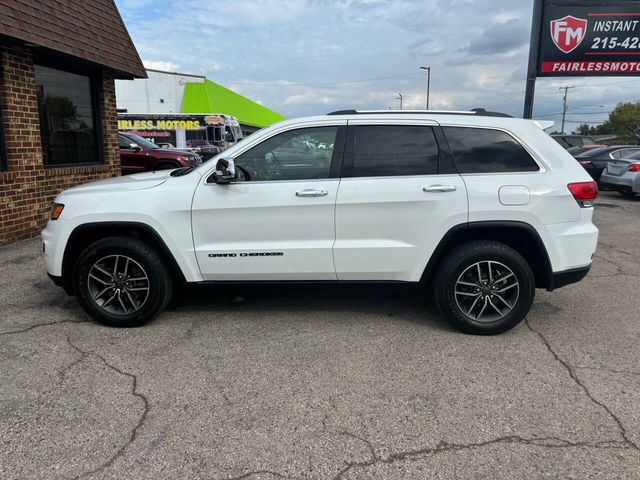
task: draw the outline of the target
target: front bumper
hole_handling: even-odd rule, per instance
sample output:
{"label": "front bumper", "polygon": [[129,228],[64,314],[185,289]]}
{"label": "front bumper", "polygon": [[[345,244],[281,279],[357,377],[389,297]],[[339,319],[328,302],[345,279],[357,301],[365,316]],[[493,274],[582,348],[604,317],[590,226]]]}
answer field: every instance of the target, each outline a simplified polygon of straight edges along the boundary
{"label": "front bumper", "polygon": [[55,276],[49,273],[47,273],[48,277],[52,280],[55,285],[61,287],[63,286],[63,281],[61,276]]}
{"label": "front bumper", "polygon": [[42,245],[42,250],[45,262],[47,273],[55,277],[62,277],[62,261],[64,254],[64,249],[72,227],[73,226],[63,219],[59,219],[54,221],[49,220],[45,228],[41,233]]}

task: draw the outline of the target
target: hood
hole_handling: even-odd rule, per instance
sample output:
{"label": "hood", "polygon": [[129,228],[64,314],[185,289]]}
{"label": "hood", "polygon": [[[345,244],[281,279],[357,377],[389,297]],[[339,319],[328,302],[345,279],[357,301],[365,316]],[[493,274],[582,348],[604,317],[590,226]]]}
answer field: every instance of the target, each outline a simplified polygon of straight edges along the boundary
{"label": "hood", "polygon": [[182,156],[189,158],[195,158],[196,154],[192,151],[181,149],[171,149],[161,148],[163,149],[146,150],[149,154],[158,159],[177,159],[177,157]]}
{"label": "hood", "polygon": [[111,191],[115,192],[122,191],[130,191],[141,190],[156,187],[167,181],[170,175],[171,170],[161,170],[157,171],[147,172],[142,173],[105,179],[81,185],[64,191],[64,193],[71,193],[106,192]]}

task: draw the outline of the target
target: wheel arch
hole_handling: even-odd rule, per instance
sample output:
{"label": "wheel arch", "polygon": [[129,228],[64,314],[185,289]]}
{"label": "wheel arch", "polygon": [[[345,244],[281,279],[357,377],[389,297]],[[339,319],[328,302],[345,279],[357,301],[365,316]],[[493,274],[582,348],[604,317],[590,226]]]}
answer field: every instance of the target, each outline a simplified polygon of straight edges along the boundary
{"label": "wheel arch", "polygon": [[72,273],[75,261],[85,248],[99,239],[116,236],[135,237],[144,241],[167,259],[167,264],[171,278],[175,281],[181,283],[186,283],[186,279],[173,254],[164,241],[154,228],[146,224],[138,222],[125,222],[109,221],[107,222],[96,222],[79,225],[72,231],[66,244],[63,257],[61,274],[63,287],[68,294],[73,294],[72,279]]}
{"label": "wheel arch", "polygon": [[421,282],[428,281],[448,252],[466,242],[474,240],[491,240],[503,243],[520,253],[530,265],[535,277],[536,288],[544,288],[550,291],[553,290],[553,272],[550,260],[545,246],[540,236],[534,227],[528,223],[516,221],[481,221],[462,224],[453,227],[444,235],[431,256],[421,276]]}

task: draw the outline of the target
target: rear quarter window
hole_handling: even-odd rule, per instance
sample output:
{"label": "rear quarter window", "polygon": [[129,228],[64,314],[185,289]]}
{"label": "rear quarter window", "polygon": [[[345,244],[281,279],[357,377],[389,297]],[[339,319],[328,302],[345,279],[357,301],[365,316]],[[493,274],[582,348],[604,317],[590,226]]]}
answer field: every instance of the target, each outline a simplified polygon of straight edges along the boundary
{"label": "rear quarter window", "polygon": [[492,173],[515,172],[529,172],[538,171],[539,167],[527,151],[511,136],[503,131],[490,129],[459,127],[442,127],[443,131],[451,150],[459,173]]}

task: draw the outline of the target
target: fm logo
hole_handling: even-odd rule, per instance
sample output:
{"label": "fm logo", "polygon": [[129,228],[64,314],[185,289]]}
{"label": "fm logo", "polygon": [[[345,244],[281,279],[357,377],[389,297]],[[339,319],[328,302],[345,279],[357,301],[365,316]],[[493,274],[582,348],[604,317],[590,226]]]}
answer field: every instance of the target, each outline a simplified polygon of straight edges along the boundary
{"label": "fm logo", "polygon": [[562,18],[554,20],[550,22],[552,39],[555,45],[563,52],[567,54],[577,48],[586,36],[587,24],[587,20],[578,18],[569,15]]}

